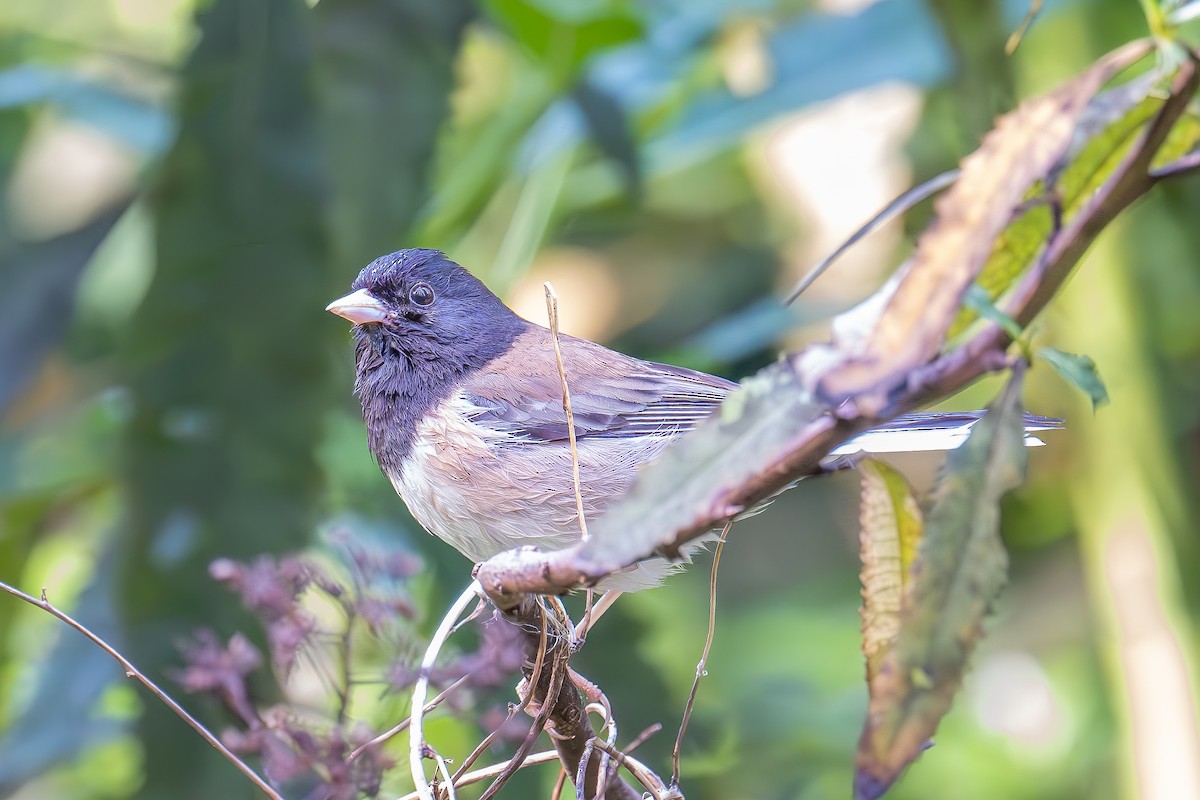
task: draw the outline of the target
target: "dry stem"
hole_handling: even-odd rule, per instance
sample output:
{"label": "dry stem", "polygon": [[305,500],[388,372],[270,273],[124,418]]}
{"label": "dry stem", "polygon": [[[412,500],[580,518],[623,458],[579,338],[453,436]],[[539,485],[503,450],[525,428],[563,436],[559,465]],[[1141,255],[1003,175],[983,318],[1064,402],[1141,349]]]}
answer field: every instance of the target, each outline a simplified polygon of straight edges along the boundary
{"label": "dry stem", "polygon": [[277,800],[284,800],[271,786],[248,765],[230,750],[211,732],[176,701],[107,642],[75,619],[49,602],[44,588],[40,600],[0,580],[1,590],[47,612],[82,634],[118,662],[122,667],[126,676],[137,680],[228,760],[268,797]]}
{"label": "dry stem", "polygon": [[[456,778],[452,778],[453,786],[459,788],[492,778],[501,773],[508,765],[508,761],[472,771]],[[558,760],[558,754],[553,750],[547,750],[529,756],[524,760],[523,767],[532,766]],[[420,793],[416,791],[401,796],[398,800],[420,800]]]}
{"label": "dry stem", "polygon": [[711,649],[715,633],[716,595],[717,576],[721,555],[733,522],[731,520],[725,524],[715,548],[710,577],[710,596],[708,625],[707,634],[701,657],[697,665],[693,682],[673,747],[673,771],[670,785],[677,788],[680,778],[680,757],[682,742],[694,705],[701,679],[707,674],[706,665]]}

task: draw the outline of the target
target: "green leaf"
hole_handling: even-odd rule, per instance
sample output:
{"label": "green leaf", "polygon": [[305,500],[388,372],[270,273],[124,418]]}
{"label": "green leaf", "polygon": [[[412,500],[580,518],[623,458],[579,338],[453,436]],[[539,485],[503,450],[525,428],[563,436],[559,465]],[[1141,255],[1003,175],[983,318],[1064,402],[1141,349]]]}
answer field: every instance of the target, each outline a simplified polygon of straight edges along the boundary
{"label": "green leaf", "polygon": [[1013,318],[996,307],[989,292],[977,283],[970,286],[964,297],[964,308],[971,310],[982,318],[995,323],[1007,332],[1014,340],[1020,338],[1023,332],[1022,328]]}
{"label": "green leaf", "polygon": [[127,207],[122,203],[76,230],[43,242],[14,245],[0,256],[0,412],[16,397],[48,351],[58,343],[71,322],[78,282],[91,258]]}
{"label": "green leaf", "polygon": [[[1054,232],[1054,211],[1056,203],[1063,222],[1069,221],[1111,177],[1145,128],[1163,107],[1164,100],[1153,93],[1162,79],[1158,74],[1148,75],[1099,95],[1092,100],[1076,129],[1076,142],[1067,162],[1034,186],[1028,194],[1026,206],[997,238],[988,261],[976,282],[985,294],[973,293],[964,298],[964,307],[949,330],[948,338],[954,339],[980,317],[1000,323],[999,319],[989,316],[985,296],[993,309],[996,302],[1034,262]],[[1200,121],[1189,113],[1176,124],[1156,156],[1156,163],[1165,163],[1186,153],[1200,138]]]}
{"label": "green leaf", "polygon": [[1105,386],[1092,359],[1088,356],[1069,353],[1053,348],[1043,348],[1038,351],[1039,356],[1054,368],[1062,378],[1089,397],[1094,410],[1108,403],[1109,397]]}
{"label": "green leaf", "polygon": [[910,570],[922,535],[923,521],[920,508],[905,477],[884,461],[867,459],[858,464],[861,496],[860,513],[860,579],[862,586],[862,645],[867,664],[868,681],[873,680],[899,629],[905,589],[909,583]]}
{"label": "green leaf", "polygon": [[637,39],[642,33],[642,23],[625,4],[606,2],[568,3],[546,3],[535,0],[486,0],[484,5],[489,15],[521,45],[546,66],[564,82],[575,74],[589,57],[603,50]]}
{"label": "green leaf", "polygon": [[938,484],[906,592],[894,645],[887,651],[871,680],[869,708],[856,759],[855,798],[878,798],[925,748],[961,684],[967,661],[982,632],[982,622],[1006,581],[1007,555],[999,536],[999,498],[1023,481],[1026,459],[1020,398],[1021,376],[1015,373],[1007,388],[975,426],[965,444],[948,455],[946,471]]}

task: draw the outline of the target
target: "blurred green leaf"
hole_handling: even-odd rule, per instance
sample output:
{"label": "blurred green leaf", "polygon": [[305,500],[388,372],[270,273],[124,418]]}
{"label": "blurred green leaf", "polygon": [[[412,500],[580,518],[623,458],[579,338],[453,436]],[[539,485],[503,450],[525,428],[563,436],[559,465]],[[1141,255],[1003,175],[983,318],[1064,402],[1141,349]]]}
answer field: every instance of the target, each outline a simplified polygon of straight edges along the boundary
{"label": "blurred green leaf", "polygon": [[128,204],[123,203],[75,231],[43,242],[29,243],[12,243],[0,256],[0,413],[9,405],[40,364],[47,351],[61,339],[70,324],[78,281],[93,254],[123,213]]}
{"label": "blurred green leaf", "polygon": [[1047,347],[1039,350],[1038,355],[1051,365],[1061,377],[1088,397],[1094,410],[1108,403],[1110,398],[1094,362],[1089,356],[1073,354]]}
{"label": "blurred green leaf", "polygon": [[526,49],[564,83],[591,55],[637,38],[643,32],[641,23],[628,4],[601,0],[567,3],[552,3],[539,0],[485,0],[484,7],[492,18],[511,35],[518,44]]}
{"label": "blurred green leaf", "polygon": [[1015,340],[1020,338],[1022,334],[1022,328],[1013,318],[996,307],[988,292],[977,283],[973,283],[968,289],[963,298],[963,308],[999,326]]}
{"label": "blurred green leaf", "polygon": [[[149,208],[156,216],[156,271],[142,303],[131,318],[118,358],[128,378],[134,412],[125,439],[124,479],[128,487],[127,519],[120,531],[117,566],[118,605],[128,636],[128,655],[153,676],[178,663],[176,637],[202,626],[230,632],[247,626],[236,600],[215,591],[206,570],[215,557],[239,558],[296,548],[309,539],[315,523],[320,473],[314,454],[332,389],[325,349],[346,335],[343,327],[323,318],[322,309],[346,277],[341,267],[335,279],[323,222],[328,193],[319,111],[315,98],[311,11],[301,0],[216,0],[198,14],[199,40],[179,79],[180,134],[157,174]],[[193,797],[225,797],[245,785],[235,770],[162,706],[149,704],[138,725],[145,752],[146,796],[176,796],[183,785]]]}
{"label": "blurred green leaf", "polygon": [[0,72],[0,110],[37,103],[50,103],[69,117],[92,125],[130,147],[148,155],[158,155],[169,145],[173,131],[173,121],[166,111],[159,106],[107,84],[65,70],[37,64],[23,64]]}
{"label": "blurred green leaf", "polygon": [[783,113],[857,89],[894,79],[926,86],[946,75],[950,62],[944,39],[922,2],[875,2],[856,14],[805,14],[771,32],[767,41],[767,54],[772,73],[771,83],[763,92],[742,98],[726,90],[717,90],[691,103],[676,126],[650,144],[647,153],[648,170],[677,169],[727,147],[750,130]]}
{"label": "blurred green leaf", "polygon": [[321,107],[328,149],[333,196],[329,213],[338,267],[346,274],[377,256],[404,247],[413,220],[426,195],[436,136],[447,112],[449,94],[453,86],[454,58],[473,8],[467,0],[449,0],[437,3],[414,3],[403,0],[324,0],[315,8],[316,66]]}
{"label": "blurred green leaf", "polygon": [[1026,460],[1020,392],[1022,381],[1017,373],[959,449],[950,451],[945,472],[936,488],[933,505],[926,517],[925,532],[914,562],[894,646],[888,651],[870,683],[870,704],[856,759],[855,798],[880,797],[925,748],[960,686],[969,656],[982,635],[982,622],[1006,581],[1007,555],[999,534],[999,498],[1023,481]]}
{"label": "blurred green leaf", "polygon": [[592,140],[603,153],[618,165],[628,183],[630,195],[637,196],[641,191],[642,174],[637,142],[630,127],[630,123],[623,108],[607,90],[585,80],[575,87],[573,97],[584,117]]}

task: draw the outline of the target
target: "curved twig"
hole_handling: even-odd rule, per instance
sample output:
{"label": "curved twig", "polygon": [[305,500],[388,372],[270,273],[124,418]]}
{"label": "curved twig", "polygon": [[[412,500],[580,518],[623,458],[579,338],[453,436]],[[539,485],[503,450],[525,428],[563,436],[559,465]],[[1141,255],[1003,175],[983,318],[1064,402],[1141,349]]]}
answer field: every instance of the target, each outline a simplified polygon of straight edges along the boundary
{"label": "curved twig", "polygon": [[701,658],[697,665],[693,682],[677,734],[672,753],[673,769],[670,786],[674,787],[678,786],[680,775],[680,758],[682,742],[694,705],[701,679],[707,674],[706,666],[715,634],[716,586],[720,558],[733,522],[731,520],[724,525],[715,549],[710,578],[710,597],[707,635]]}
{"label": "curved twig", "polygon": [[483,591],[477,581],[472,581],[446,613],[430,642],[422,661],[419,675],[412,692],[410,719],[409,765],[413,780],[421,800],[436,800],[424,772],[424,749],[423,722],[430,675],[442,648],[459,617],[474,598]]}
{"label": "curved twig", "polygon": [[266,780],[260,776],[247,764],[223,744],[216,735],[211,732],[176,701],[118,651],[99,636],[68,614],[49,602],[44,588],[40,600],[0,580],[0,589],[11,595],[45,611],[79,632],[109,655],[122,666],[125,676],[137,680],[230,762],[271,800],[283,800],[282,796],[274,790]]}

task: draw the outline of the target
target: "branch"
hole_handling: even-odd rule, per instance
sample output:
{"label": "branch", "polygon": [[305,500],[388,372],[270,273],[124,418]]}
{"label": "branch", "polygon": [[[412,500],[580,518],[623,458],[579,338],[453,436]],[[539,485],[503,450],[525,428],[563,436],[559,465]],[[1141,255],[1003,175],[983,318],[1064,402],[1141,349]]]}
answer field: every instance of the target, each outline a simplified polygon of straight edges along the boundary
{"label": "branch", "polygon": [[[658,460],[644,469],[630,492],[591,524],[591,540],[552,554],[524,549],[503,553],[476,567],[476,577],[497,606],[513,608],[525,592],[554,593],[585,586],[653,555],[677,556],[681,547],[803,478],[822,472],[822,461],[832,449],[875,424],[960,390],[986,373],[1004,367],[1010,335],[993,322],[981,322],[975,335],[947,352],[944,348],[965,294],[988,263],[998,236],[1028,208],[1028,197],[1039,190],[1053,199],[1057,178],[1077,152],[1075,137],[1093,99],[1108,80],[1153,49],[1144,40],[1122,47],[1055,92],[1027,102],[1000,120],[981,148],[963,161],[961,177],[937,204],[938,219],[918,242],[917,253],[874,313],[843,316],[834,341],[791,355],[747,380],[706,423],[675,441]],[[1062,286],[1073,267],[1106,224],[1156,184],[1150,163],[1197,89],[1197,61],[1190,53],[1173,74],[1166,99],[1094,190],[1049,238],[1037,259],[1016,282],[999,307],[1020,324],[1027,324]]]}
{"label": "branch", "polygon": [[135,679],[141,683],[164,704],[192,728],[207,742],[228,760],[268,797],[277,800],[284,800],[271,786],[248,765],[222,743],[219,739],[169,695],[113,647],[78,621],[49,602],[44,589],[40,600],[0,580],[0,589],[7,593],[49,613],[80,633],[103,650],[121,665],[126,677]]}

